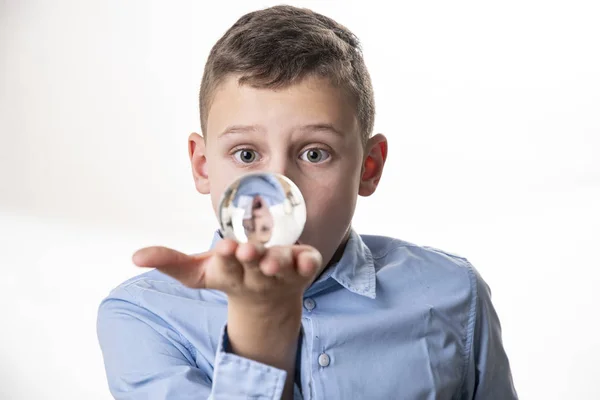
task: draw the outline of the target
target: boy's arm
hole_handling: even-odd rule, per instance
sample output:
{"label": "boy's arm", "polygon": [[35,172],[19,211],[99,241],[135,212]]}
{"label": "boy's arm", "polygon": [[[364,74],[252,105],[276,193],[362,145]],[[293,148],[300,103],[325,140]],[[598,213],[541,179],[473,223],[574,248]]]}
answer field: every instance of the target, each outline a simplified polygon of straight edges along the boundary
{"label": "boy's arm", "polygon": [[467,373],[464,398],[479,400],[508,400],[519,399],[514,386],[509,361],[502,342],[501,325],[496,311],[491,300],[491,292],[489,287],[476,270],[472,268],[475,292],[475,304],[474,317],[471,322],[471,349],[469,359],[469,367]]}
{"label": "boy's arm", "polygon": [[192,353],[191,345],[157,316],[136,304],[133,297],[121,296],[110,298],[102,302],[99,309],[97,325],[97,332],[104,360],[110,391],[115,399],[141,400],[166,399],[244,399],[249,398],[281,399],[287,372],[283,370],[225,352],[228,342],[225,328],[220,338],[214,362],[214,372],[209,371],[211,366],[209,361],[196,363]]}

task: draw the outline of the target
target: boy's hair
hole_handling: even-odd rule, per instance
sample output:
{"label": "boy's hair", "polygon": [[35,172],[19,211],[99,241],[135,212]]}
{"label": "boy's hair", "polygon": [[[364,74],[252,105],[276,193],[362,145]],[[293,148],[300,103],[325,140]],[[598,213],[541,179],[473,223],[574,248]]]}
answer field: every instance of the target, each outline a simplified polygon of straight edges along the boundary
{"label": "boy's hair", "polygon": [[210,52],[204,71],[199,95],[201,128],[206,139],[206,121],[216,87],[229,75],[239,75],[239,84],[246,84],[258,88],[280,88],[292,85],[310,75],[328,78],[333,85],[343,88],[353,97],[357,112],[363,145],[367,141],[373,130],[375,110],[372,83],[364,61],[358,38],[346,28],[330,18],[306,9],[289,6],[277,6],[245,14],[219,39]]}

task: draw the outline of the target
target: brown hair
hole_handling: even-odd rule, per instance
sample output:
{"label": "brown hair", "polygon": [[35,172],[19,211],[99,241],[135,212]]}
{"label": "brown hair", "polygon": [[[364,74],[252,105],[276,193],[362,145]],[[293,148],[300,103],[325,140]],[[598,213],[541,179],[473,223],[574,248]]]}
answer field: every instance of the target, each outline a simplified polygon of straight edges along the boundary
{"label": "brown hair", "polygon": [[216,43],[209,54],[204,71],[200,91],[200,115],[202,132],[206,138],[206,122],[215,89],[225,78],[232,74],[240,76],[238,82],[259,88],[282,88],[296,83],[309,75],[314,75],[328,78],[332,84],[348,91],[355,101],[363,144],[370,136],[373,129],[375,111],[373,90],[370,77],[364,62],[358,38],[346,28],[330,18],[306,9],[289,6],[276,6],[243,15]]}

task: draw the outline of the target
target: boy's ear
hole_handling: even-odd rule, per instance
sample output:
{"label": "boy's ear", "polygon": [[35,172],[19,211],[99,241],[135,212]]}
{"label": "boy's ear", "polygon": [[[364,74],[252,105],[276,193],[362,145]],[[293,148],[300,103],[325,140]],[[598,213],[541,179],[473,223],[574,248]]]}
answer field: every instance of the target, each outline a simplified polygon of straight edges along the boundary
{"label": "boy's ear", "polygon": [[381,134],[377,134],[369,139],[365,148],[365,156],[361,172],[361,179],[359,187],[359,195],[364,196],[371,196],[375,191],[381,178],[388,151],[388,145],[386,137]]}
{"label": "boy's ear", "polygon": [[203,194],[210,194],[210,187],[207,170],[206,147],[205,141],[203,137],[196,133],[192,133],[189,137],[188,144],[188,151],[190,159],[194,181],[197,191]]}

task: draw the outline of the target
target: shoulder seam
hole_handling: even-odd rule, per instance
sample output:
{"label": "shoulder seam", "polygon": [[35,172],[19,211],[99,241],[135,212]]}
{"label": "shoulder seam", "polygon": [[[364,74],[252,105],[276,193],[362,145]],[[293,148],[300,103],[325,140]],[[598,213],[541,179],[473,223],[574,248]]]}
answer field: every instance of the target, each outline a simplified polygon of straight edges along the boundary
{"label": "shoulder seam", "polygon": [[465,391],[465,386],[467,379],[473,347],[474,339],[474,333],[477,316],[478,297],[477,278],[475,274],[473,265],[468,260],[461,258],[464,261],[467,268],[471,290],[471,297],[468,322],[464,340],[465,346],[463,365],[463,370],[460,388],[459,395]]}
{"label": "shoulder seam", "polygon": [[424,246],[419,246],[427,250],[433,251],[436,252],[441,253],[452,258],[462,260],[468,262],[467,258],[458,254],[452,253],[435,247],[423,245]]}
{"label": "shoulder seam", "polygon": [[373,253],[371,249],[369,249],[371,252],[373,259],[379,260],[380,259],[385,257],[393,250],[405,247],[407,247],[407,244],[402,242],[395,239],[392,239],[390,243],[385,246],[384,249],[379,251],[375,254]]}
{"label": "shoulder seam", "polygon": [[115,287],[109,293],[113,293],[118,290],[121,289],[125,290],[128,294],[133,296],[133,294],[127,289],[131,286],[141,281],[145,280],[147,279],[143,276],[137,276],[139,277],[132,278],[128,281],[126,281]]}
{"label": "shoulder seam", "polygon": [[374,259],[380,259],[385,257],[393,250],[404,248],[413,248],[431,251],[443,254],[456,260],[460,260],[468,263],[469,262],[467,258],[463,256],[446,251],[435,247],[424,245],[420,245],[413,243],[408,242],[393,238],[389,238],[390,242],[381,250],[375,253],[370,249]]}

